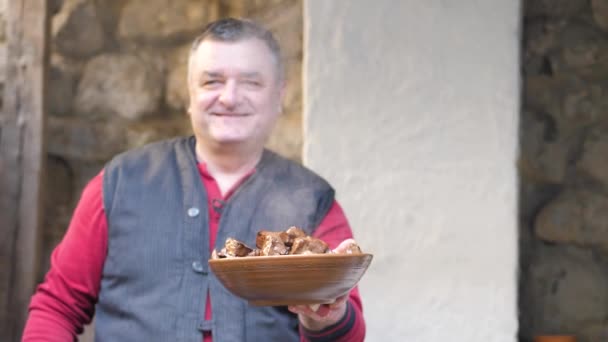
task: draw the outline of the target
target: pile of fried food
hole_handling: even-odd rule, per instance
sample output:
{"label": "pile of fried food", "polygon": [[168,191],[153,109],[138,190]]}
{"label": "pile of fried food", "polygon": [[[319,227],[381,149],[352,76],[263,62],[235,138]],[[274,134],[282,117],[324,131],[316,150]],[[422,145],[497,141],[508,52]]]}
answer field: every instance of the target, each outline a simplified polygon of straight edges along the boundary
{"label": "pile of fried food", "polygon": [[[275,232],[262,230],[257,233],[256,240],[256,248],[251,248],[242,242],[230,237],[226,240],[224,248],[219,252],[213,251],[212,259],[223,258],[266,256],[297,255],[308,254],[317,254],[334,253],[324,241],[307,235],[302,229],[293,226],[284,231]],[[357,244],[352,243],[341,253],[348,254],[360,254],[361,250]]]}

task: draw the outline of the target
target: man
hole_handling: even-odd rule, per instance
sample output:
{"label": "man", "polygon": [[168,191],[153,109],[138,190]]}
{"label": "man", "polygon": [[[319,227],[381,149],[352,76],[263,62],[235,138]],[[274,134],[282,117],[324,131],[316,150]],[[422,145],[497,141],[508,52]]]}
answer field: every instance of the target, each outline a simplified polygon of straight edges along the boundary
{"label": "man", "polygon": [[334,191],[323,179],[301,166],[264,149],[264,145],[281,111],[284,82],[279,46],[270,32],[248,20],[225,19],[210,24],[193,44],[189,60],[188,83],[190,98],[188,112],[195,136],[156,143],[118,155],[86,186],[65,237],[52,254],[50,271],[32,299],[23,340],[72,341],[96,312],[96,341],[305,341],[358,341],[364,339],[365,329],[358,289],[328,305],[280,307],[255,307],[230,294],[209,271],[207,261],[213,248],[219,249],[227,237],[253,242],[259,229],[281,230],[295,224],[339,250],[353,236],[350,227],[334,197]]}

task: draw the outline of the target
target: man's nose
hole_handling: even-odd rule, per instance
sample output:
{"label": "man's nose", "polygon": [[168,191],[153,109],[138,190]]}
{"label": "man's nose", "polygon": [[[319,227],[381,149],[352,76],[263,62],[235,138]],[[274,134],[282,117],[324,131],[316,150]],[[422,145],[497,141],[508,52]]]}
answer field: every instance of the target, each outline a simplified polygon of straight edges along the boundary
{"label": "man's nose", "polygon": [[239,93],[237,83],[231,80],[226,82],[224,88],[223,88],[219,98],[220,103],[227,108],[233,108],[237,106],[239,102]]}

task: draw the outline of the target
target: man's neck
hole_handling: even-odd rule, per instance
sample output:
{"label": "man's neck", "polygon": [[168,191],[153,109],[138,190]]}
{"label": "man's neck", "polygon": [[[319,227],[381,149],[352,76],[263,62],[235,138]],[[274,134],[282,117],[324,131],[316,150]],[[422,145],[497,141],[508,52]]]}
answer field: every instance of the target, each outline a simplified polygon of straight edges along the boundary
{"label": "man's neck", "polygon": [[205,163],[207,170],[214,178],[218,184],[223,195],[227,193],[240,179],[254,169],[257,164],[260,160],[263,152],[263,146],[255,149],[232,146],[217,148],[207,146],[197,141],[196,148],[196,156],[198,161]]}

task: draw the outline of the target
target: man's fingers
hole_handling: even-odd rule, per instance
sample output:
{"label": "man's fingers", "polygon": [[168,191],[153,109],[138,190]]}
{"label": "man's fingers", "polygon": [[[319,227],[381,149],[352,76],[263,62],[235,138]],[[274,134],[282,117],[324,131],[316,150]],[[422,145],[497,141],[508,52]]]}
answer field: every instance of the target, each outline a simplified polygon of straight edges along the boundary
{"label": "man's fingers", "polygon": [[319,308],[322,305],[320,304],[313,304],[309,305],[309,308],[314,312],[316,312]]}
{"label": "man's fingers", "polygon": [[349,296],[350,295],[346,294],[345,295],[338,297],[333,303],[329,304],[329,307],[332,308],[338,307],[347,301]]}
{"label": "man's fingers", "polygon": [[333,303],[329,304],[323,304],[301,305],[288,306],[288,310],[293,313],[303,315],[315,320],[321,321],[326,319],[338,311],[341,311],[341,307],[345,305],[344,303],[348,300],[348,295],[343,295],[345,296],[338,297]]}
{"label": "man's fingers", "polygon": [[336,253],[344,253],[351,244],[356,244],[356,241],[353,239],[347,239],[343,241],[333,250]]}

